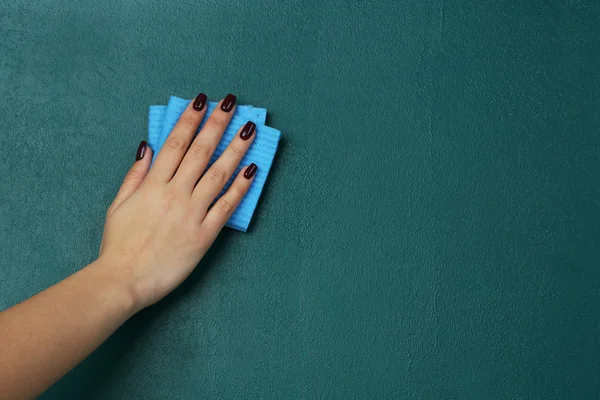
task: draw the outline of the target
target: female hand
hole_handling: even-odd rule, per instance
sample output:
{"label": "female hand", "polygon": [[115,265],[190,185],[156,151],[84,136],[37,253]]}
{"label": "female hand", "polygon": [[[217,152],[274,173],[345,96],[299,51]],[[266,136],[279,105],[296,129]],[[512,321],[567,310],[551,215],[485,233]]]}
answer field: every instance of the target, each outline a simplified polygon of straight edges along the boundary
{"label": "female hand", "polygon": [[206,111],[207,97],[201,93],[187,108],[169,136],[151,170],[152,153],[146,142],[141,143],[133,166],[127,175],[114,201],[108,210],[99,259],[38,294],[0,313],[0,398],[34,398],[87,356],[133,314],[165,296],[189,275],[216,237],[251,185],[257,167],[253,163],[242,170],[226,193],[211,207],[213,202],[233,173],[253,140],[255,125],[250,121],[242,128],[219,159],[202,175],[234,112],[236,97],[230,94],[219,104],[195,140],[194,135]]}
{"label": "female hand", "polygon": [[134,165],[128,173],[114,201],[108,210],[100,254],[96,267],[123,280],[133,296],[134,307],[139,310],[158,301],[182,282],[193,270],[217,236],[250,187],[257,168],[255,163],[243,168],[226,193],[211,207],[213,202],[233,173],[254,139],[255,123],[249,122],[241,129],[221,156],[202,177],[202,175],[235,110],[236,97],[231,94],[221,101],[195,139],[194,135],[206,112],[207,96],[200,94],[188,106],[170,134],[151,169],[152,151],[144,141],[140,144]]}

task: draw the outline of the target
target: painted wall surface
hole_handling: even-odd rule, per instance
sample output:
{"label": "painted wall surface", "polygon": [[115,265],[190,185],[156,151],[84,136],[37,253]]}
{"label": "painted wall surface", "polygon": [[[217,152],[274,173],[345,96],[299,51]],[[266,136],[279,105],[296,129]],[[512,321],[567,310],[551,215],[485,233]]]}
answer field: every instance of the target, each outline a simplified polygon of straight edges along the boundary
{"label": "painted wall surface", "polygon": [[496,399],[519,398],[593,398],[600,392],[600,9],[599,1],[520,1],[418,0],[366,2],[331,0],[288,2],[269,0],[227,2],[212,0],[178,3],[167,1],[2,1],[0,16],[0,309],[5,309],[76,271],[96,257],[104,214],[135,154],[138,142],[145,137],[148,105],[164,103],[170,94],[192,97],[201,89],[215,100],[232,90],[241,102],[269,108],[269,123],[284,132],[283,143],[249,234],[225,231],[191,278],[167,299],[133,318],[96,352],[45,394],[44,399],[353,398],[449,398]]}

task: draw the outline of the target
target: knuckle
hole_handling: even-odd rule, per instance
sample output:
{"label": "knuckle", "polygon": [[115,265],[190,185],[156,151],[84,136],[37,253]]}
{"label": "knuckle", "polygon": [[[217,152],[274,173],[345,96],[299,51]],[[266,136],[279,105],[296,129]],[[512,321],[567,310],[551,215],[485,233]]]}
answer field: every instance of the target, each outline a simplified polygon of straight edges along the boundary
{"label": "knuckle", "polygon": [[160,209],[164,212],[165,212],[170,209],[175,202],[177,195],[175,191],[171,190],[166,192],[160,201]]}
{"label": "knuckle", "polygon": [[143,179],[144,174],[140,171],[134,170],[132,170],[128,173],[127,173],[124,179],[124,183],[130,183],[128,182],[138,181],[142,179]]}
{"label": "knuckle", "polygon": [[174,150],[180,150],[184,147],[185,143],[184,139],[178,136],[169,136],[166,142],[166,145],[170,148]]}
{"label": "knuckle", "polygon": [[232,185],[229,189],[228,191],[232,198],[239,199],[240,199],[244,196],[245,190],[241,187],[237,185]]}
{"label": "knuckle", "polygon": [[189,112],[186,112],[181,115],[180,120],[183,124],[190,125],[194,126],[199,124],[199,122],[197,116]]}
{"label": "knuckle", "polygon": [[224,117],[213,114],[209,119],[206,124],[209,125],[209,129],[215,131],[224,131],[227,126],[227,121]]}
{"label": "knuckle", "polygon": [[221,198],[218,203],[219,204],[219,208],[224,214],[228,214],[232,212],[233,210],[233,205],[231,202],[224,198]]}
{"label": "knuckle", "polygon": [[233,155],[238,156],[242,156],[244,153],[245,155],[246,150],[245,146],[241,145],[237,144],[239,145],[232,144],[230,148],[231,151]]}
{"label": "knuckle", "polygon": [[234,201],[238,201],[242,200],[242,197],[244,197],[244,191],[243,189],[236,186],[231,186],[228,191],[228,196],[229,194],[230,198],[236,200]]}
{"label": "knuckle", "polygon": [[225,174],[221,169],[213,167],[209,169],[208,175],[209,179],[214,182],[218,183],[222,183],[225,178]]}
{"label": "knuckle", "polygon": [[212,152],[212,151],[211,147],[207,144],[203,142],[194,142],[190,148],[189,152],[190,152],[192,157],[195,159],[202,159],[210,156]]}

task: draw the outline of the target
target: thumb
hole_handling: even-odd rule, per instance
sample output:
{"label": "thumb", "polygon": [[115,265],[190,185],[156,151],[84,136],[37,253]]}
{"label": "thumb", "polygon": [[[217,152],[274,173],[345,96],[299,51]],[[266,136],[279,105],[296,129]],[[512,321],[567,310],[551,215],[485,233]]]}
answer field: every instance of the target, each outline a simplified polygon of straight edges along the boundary
{"label": "thumb", "polygon": [[136,154],[136,161],[126,175],[113,203],[111,205],[108,210],[107,214],[109,217],[119,205],[136,191],[146,176],[150,167],[152,156],[152,150],[146,141],[141,141]]}

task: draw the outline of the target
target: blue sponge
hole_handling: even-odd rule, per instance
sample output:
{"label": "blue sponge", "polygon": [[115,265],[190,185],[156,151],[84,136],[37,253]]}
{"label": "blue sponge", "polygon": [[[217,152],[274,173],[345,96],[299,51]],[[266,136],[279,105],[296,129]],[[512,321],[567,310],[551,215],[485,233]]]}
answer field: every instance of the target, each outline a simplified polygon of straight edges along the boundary
{"label": "blue sponge", "polygon": [[[233,117],[209,163],[209,168],[223,152],[240,128],[248,121],[256,122],[256,136],[253,143],[219,197],[228,189],[231,183],[242,167],[254,162],[258,167],[252,186],[225,226],[244,232],[247,230],[273,161],[281,135],[280,131],[264,125],[267,110],[250,106],[238,106]],[[148,142],[155,155],[159,152],[166,139],[190,101],[176,97],[171,96],[167,106],[149,106]],[[213,111],[217,104],[209,102],[206,116]],[[200,129],[206,121],[205,117],[200,126]]]}

